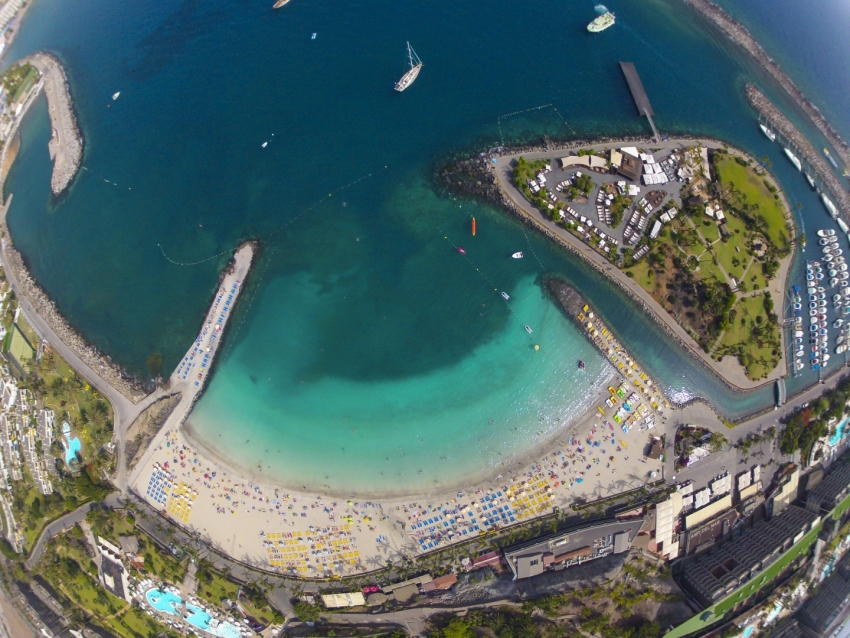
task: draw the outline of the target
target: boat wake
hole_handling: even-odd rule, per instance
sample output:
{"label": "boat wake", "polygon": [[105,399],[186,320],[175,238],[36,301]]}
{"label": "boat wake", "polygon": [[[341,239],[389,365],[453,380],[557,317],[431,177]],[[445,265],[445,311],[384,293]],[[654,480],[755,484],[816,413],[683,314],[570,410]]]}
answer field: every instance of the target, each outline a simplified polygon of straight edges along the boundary
{"label": "boat wake", "polygon": [[602,15],[608,12],[608,8],[605,5],[599,4],[594,7],[596,13],[600,15]]}

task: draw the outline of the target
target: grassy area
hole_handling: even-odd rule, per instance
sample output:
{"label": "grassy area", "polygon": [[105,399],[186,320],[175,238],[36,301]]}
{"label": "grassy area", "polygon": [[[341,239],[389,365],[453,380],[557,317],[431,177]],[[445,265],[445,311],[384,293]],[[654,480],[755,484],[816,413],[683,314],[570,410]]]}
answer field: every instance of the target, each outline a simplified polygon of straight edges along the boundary
{"label": "grassy area", "polygon": [[6,91],[6,102],[7,106],[14,104],[37,80],[40,74],[38,70],[33,66],[28,63],[23,65],[17,64],[9,68],[0,78],[0,83]]}
{"label": "grassy area", "polygon": [[736,356],[746,370],[749,378],[760,379],[776,367],[779,361],[781,340],[778,326],[769,321],[764,305],[764,297],[760,294],[739,299],[730,315],[729,327],[723,336],[716,353],[720,354]]}
{"label": "grassy area", "polygon": [[719,180],[724,191],[742,206],[747,205],[757,215],[762,217],[765,222],[764,231],[773,245],[780,249],[788,248],[790,244],[790,235],[783,210],[780,202],[769,189],[761,176],[756,175],[752,168],[741,164],[731,155],[717,154],[714,160],[714,166]]}
{"label": "grassy area", "polygon": [[98,579],[95,565],[88,555],[87,546],[80,529],[76,527],[72,531],[53,540],[44,556],[36,567],[36,572],[46,579],[58,593],[64,596],[78,608],[70,616],[82,619],[92,619],[122,638],[133,638],[155,635],[177,636],[138,608],[131,607],[126,601],[113,596],[102,587]]}
{"label": "grassy area", "polygon": [[727,240],[715,243],[711,248],[726,272],[737,280],[740,280],[744,273],[744,268],[750,263],[751,255],[746,244],[746,227],[742,220],[730,214],[727,218],[726,224],[731,234]]}

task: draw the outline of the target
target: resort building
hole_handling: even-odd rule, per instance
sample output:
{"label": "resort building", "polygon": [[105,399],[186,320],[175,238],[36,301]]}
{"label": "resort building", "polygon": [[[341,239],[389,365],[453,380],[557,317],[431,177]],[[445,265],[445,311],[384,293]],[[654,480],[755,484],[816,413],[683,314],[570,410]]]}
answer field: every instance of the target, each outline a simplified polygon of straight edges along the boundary
{"label": "resort building", "polygon": [[806,509],[814,513],[819,513],[833,509],[837,504],[850,494],[850,463],[845,459],[834,467],[820,483],[807,490],[806,499]]}
{"label": "resort building", "polygon": [[0,9],[0,29],[4,29],[11,21],[14,17],[18,10],[22,8],[24,4],[24,0],[8,0]]}
{"label": "resort building", "polygon": [[644,521],[642,518],[623,521],[599,521],[562,532],[548,535],[504,549],[505,558],[516,580],[536,576],[548,571],[556,571],[591,560],[615,554],[620,554],[628,552]]}
{"label": "resort building", "polygon": [[37,437],[42,443],[42,449],[45,450],[49,448],[55,439],[55,419],[53,410],[41,409],[37,417]]}
{"label": "resort building", "polygon": [[777,516],[746,531],[739,537],[721,544],[686,561],[682,569],[680,583],[701,604],[707,607],[723,599],[770,565],[819,522],[820,517],[805,509],[791,505]]}
{"label": "resort building", "polygon": [[834,624],[843,617],[850,598],[850,556],[845,556],[834,573],[821,584],[816,594],[807,600],[797,615],[799,621],[810,635],[824,636],[832,633]]}
{"label": "resort building", "polygon": [[799,482],[800,472],[799,467],[792,463],[790,463],[776,472],[772,484],[765,497],[766,511],[768,517],[772,517],[781,513],[789,504],[797,499],[799,488]]}
{"label": "resort building", "polygon": [[100,576],[105,589],[117,597],[132,603],[132,598],[126,570],[121,559],[121,549],[102,537],[98,537],[98,552],[100,556]]}
{"label": "resort building", "polygon": [[575,167],[582,167],[597,171],[603,172],[607,170],[608,163],[604,158],[593,155],[585,155],[581,156],[576,155],[558,159],[562,170]]}

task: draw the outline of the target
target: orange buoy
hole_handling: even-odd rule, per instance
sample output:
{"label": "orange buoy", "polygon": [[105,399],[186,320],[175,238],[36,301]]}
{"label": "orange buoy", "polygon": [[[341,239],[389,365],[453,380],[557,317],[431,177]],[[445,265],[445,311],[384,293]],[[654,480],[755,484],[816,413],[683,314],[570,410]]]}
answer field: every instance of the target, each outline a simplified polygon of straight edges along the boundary
{"label": "orange buoy", "polygon": [[475,236],[476,234],[476,221],[474,217],[472,219],[471,225],[472,235]]}

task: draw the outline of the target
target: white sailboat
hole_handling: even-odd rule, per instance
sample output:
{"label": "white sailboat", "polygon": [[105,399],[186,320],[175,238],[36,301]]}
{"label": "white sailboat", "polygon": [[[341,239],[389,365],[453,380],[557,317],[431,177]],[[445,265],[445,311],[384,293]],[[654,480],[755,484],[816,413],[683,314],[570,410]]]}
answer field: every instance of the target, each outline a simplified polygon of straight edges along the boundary
{"label": "white sailboat", "polygon": [[395,85],[395,90],[400,92],[403,91],[413,83],[417,77],[423,65],[419,58],[408,42],[407,41],[408,55],[408,69],[399,81]]}

